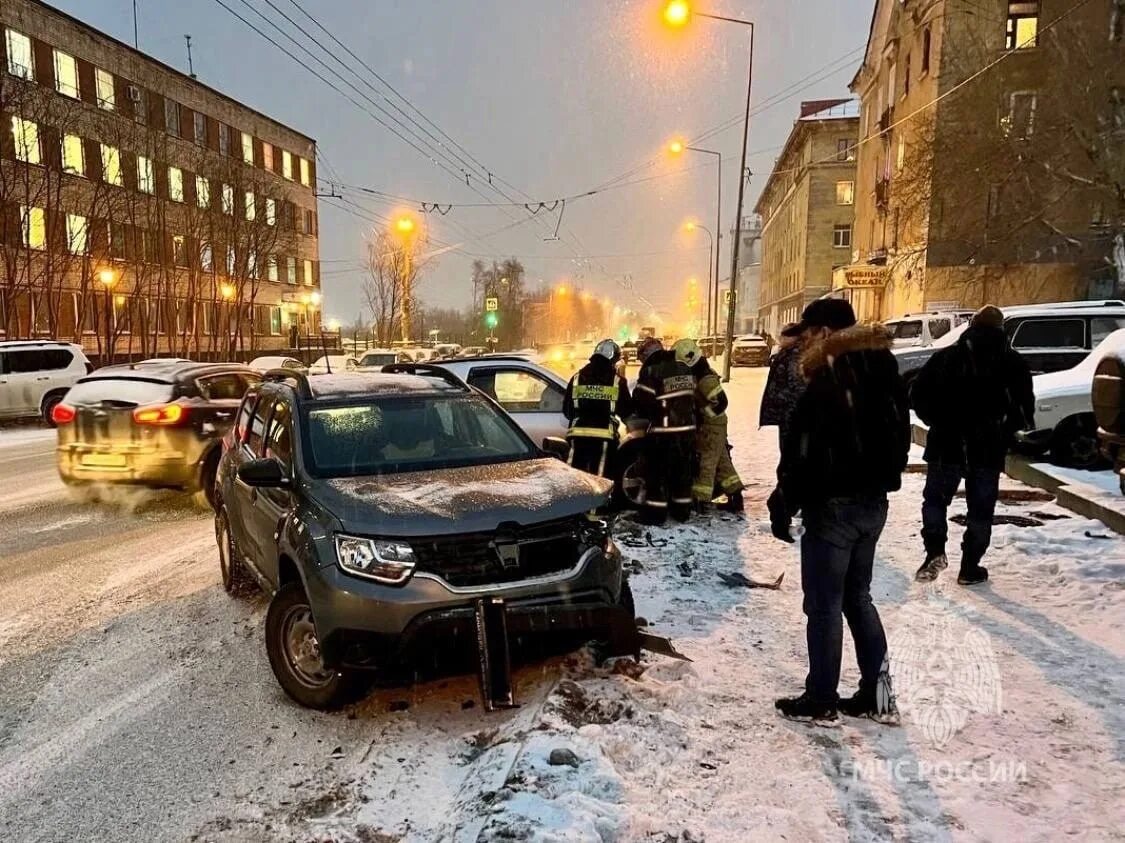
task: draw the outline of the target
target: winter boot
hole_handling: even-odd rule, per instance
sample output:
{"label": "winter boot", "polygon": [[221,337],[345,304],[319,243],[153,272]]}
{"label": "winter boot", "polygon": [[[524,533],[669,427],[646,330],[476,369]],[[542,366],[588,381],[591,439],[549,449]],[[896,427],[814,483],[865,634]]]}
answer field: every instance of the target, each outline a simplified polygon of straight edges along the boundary
{"label": "winter boot", "polygon": [[929,552],[928,550],[925,560],[915,574],[915,580],[919,582],[931,582],[937,579],[940,572],[948,567],[948,560],[944,551]]}
{"label": "winter boot", "polygon": [[862,687],[852,697],[840,699],[838,706],[839,712],[849,717],[862,718],[868,718],[889,725],[897,725],[899,721],[899,713],[893,695],[887,695],[881,699],[874,689]]}
{"label": "winter boot", "polygon": [[987,569],[978,564],[974,566],[962,566],[957,580],[959,584],[967,586],[977,585],[987,582],[989,577]]}
{"label": "winter boot", "polygon": [[735,514],[740,514],[744,512],[744,501],[742,491],[732,493],[728,494],[726,503],[721,505],[719,508],[727,512]]}
{"label": "winter boot", "polygon": [[775,706],[781,716],[787,719],[803,722],[810,722],[827,725],[835,725],[838,721],[836,704],[818,702],[810,697],[806,693],[794,698],[783,698],[775,701]]}
{"label": "winter boot", "polygon": [[711,504],[709,501],[699,500],[695,500],[694,505],[695,513],[700,516],[705,516],[709,514],[711,510]]}

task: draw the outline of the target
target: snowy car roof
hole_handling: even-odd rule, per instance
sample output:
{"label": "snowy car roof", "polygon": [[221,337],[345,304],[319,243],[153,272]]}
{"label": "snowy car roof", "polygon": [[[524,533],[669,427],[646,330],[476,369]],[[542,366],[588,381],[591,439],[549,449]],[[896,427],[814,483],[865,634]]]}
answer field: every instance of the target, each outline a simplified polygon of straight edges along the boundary
{"label": "snowy car roof", "polygon": [[416,394],[455,393],[461,391],[455,386],[436,378],[407,374],[391,374],[360,372],[348,372],[332,374],[315,374],[308,377],[309,388],[314,398],[350,397],[366,395],[384,396],[403,393]]}

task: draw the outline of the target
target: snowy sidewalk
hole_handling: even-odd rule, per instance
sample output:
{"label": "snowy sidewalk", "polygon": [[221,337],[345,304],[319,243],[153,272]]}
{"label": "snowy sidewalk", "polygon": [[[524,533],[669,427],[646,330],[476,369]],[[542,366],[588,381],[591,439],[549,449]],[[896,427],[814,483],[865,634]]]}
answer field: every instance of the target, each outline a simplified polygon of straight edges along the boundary
{"label": "snowy sidewalk", "polygon": [[[900,728],[844,719],[838,728],[809,727],[777,718],[772,700],[800,690],[806,667],[798,551],[771,538],[764,513],[776,459],[776,431],[755,429],[763,372],[737,370],[730,391],[735,461],[750,487],[746,521],[720,515],[681,527],[649,531],[653,546],[625,549],[637,569],[632,578],[638,613],[694,660],[690,665],[646,654],[640,678],[587,668],[561,684],[546,702],[538,729],[529,734],[502,791],[491,796],[483,839],[690,841],[1052,839],[1073,834],[1087,840],[1119,839],[1125,820],[1125,539],[1050,503],[1002,504],[1000,514],[1030,517],[1039,527],[997,526],[987,564],[994,578],[986,587],[965,590],[948,571],[933,587],[912,581],[922,555],[918,531],[923,475],[907,475],[892,504],[875,574],[874,595],[888,632],[903,723]],[[717,575],[733,570],[761,580],[787,573],[781,591],[731,589]],[[848,640],[841,691],[848,694],[858,678]],[[572,749],[576,766],[549,764],[550,751]],[[960,528],[952,527],[950,548],[958,545]],[[955,502],[952,514],[964,513],[964,500]]]}

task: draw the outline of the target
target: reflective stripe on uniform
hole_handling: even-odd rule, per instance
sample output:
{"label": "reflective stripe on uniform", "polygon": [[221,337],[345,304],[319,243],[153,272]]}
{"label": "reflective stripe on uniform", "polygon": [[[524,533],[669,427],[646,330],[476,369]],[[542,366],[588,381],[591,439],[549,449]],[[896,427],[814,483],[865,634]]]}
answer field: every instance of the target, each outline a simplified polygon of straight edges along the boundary
{"label": "reflective stripe on uniform", "polygon": [[710,484],[697,484],[692,487],[693,495],[695,499],[708,501],[712,500],[713,488]]}
{"label": "reflective stripe on uniform", "polygon": [[653,395],[656,395],[656,390],[646,385],[639,383],[638,382],[634,388],[634,392],[642,390]]}
{"label": "reflective stripe on uniform", "polygon": [[670,503],[681,505],[689,505],[693,503],[693,498],[690,497],[686,498],[673,498]]}
{"label": "reflective stripe on uniform", "polygon": [[714,388],[706,394],[706,399],[709,401],[713,401],[719,397],[723,392],[723,388],[721,384],[720,384]]}
{"label": "reflective stripe on uniform", "polygon": [[646,499],[644,503],[645,506],[653,508],[667,508],[668,504],[665,502],[653,500]]}
{"label": "reflective stripe on uniform", "polygon": [[666,393],[658,396],[658,400],[665,401],[675,398],[686,397],[684,396],[690,397],[694,395],[693,390],[677,390],[677,391]]}
{"label": "reflective stripe on uniform", "polygon": [[690,426],[668,427],[658,427],[649,429],[649,433],[656,434],[673,433],[696,432],[696,425],[688,425]]}
{"label": "reflective stripe on uniform", "polygon": [[720,481],[720,485],[725,492],[733,492],[740,491],[745,487],[739,476],[736,474],[724,478]]}
{"label": "reflective stripe on uniform", "polygon": [[588,438],[597,439],[611,439],[615,438],[615,432],[613,428],[605,428],[583,427],[577,426],[569,429],[567,432],[568,437]]}
{"label": "reflective stripe on uniform", "polygon": [[580,384],[574,387],[573,393],[576,400],[597,401],[614,402],[618,400],[619,389],[618,385]]}
{"label": "reflective stripe on uniform", "polygon": [[717,418],[720,414],[711,407],[707,406],[702,408],[702,414],[709,418]]}

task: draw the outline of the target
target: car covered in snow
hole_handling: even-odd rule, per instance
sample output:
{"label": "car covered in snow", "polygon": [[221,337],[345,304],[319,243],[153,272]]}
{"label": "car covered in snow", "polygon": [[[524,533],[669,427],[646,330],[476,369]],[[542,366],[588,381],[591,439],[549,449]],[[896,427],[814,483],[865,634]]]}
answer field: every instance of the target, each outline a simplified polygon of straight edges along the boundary
{"label": "car covered in snow", "polygon": [[266,621],[266,649],[276,678],[288,695],[302,705],[326,710],[347,701],[361,685],[362,674],[461,649],[476,653],[478,613],[484,604],[501,611],[512,636],[621,640],[620,630],[634,630],[632,599],[607,522],[588,515],[607,501],[611,483],[578,471],[542,451],[497,404],[444,368],[421,364],[389,366],[383,374],[351,373],[311,377],[276,371],[248,392],[226,441],[219,470],[216,530],[223,584],[230,592],[242,581],[254,581],[271,596]]}
{"label": "car covered in snow", "polygon": [[308,374],[328,374],[353,371],[358,368],[359,363],[357,358],[351,354],[334,354],[321,356],[311,364],[308,370]]}
{"label": "car covered in snow", "polygon": [[735,338],[732,347],[731,366],[765,366],[769,363],[771,352],[769,345],[761,335],[755,334],[747,334]]}
{"label": "car covered in snow", "polygon": [[1102,460],[1099,450],[1097,431],[1098,426],[1092,401],[1092,391],[1096,370],[1105,357],[1125,352],[1125,330],[1117,330],[1110,334],[1077,366],[1062,371],[1034,376],[1036,430],[1018,432],[1016,437],[1021,449],[1035,453],[1049,453],[1052,461],[1059,465],[1085,469],[1097,467]]}
{"label": "car covered in snow", "polygon": [[303,371],[307,368],[305,364],[297,358],[281,355],[268,355],[257,357],[251,360],[248,365],[252,368],[263,373],[272,369],[284,368]]}
{"label": "car covered in snow", "polygon": [[918,348],[931,346],[935,342],[954,328],[970,319],[973,311],[958,310],[956,311],[941,311],[923,314],[908,314],[899,318],[887,320],[884,324],[890,330],[894,348]]}

